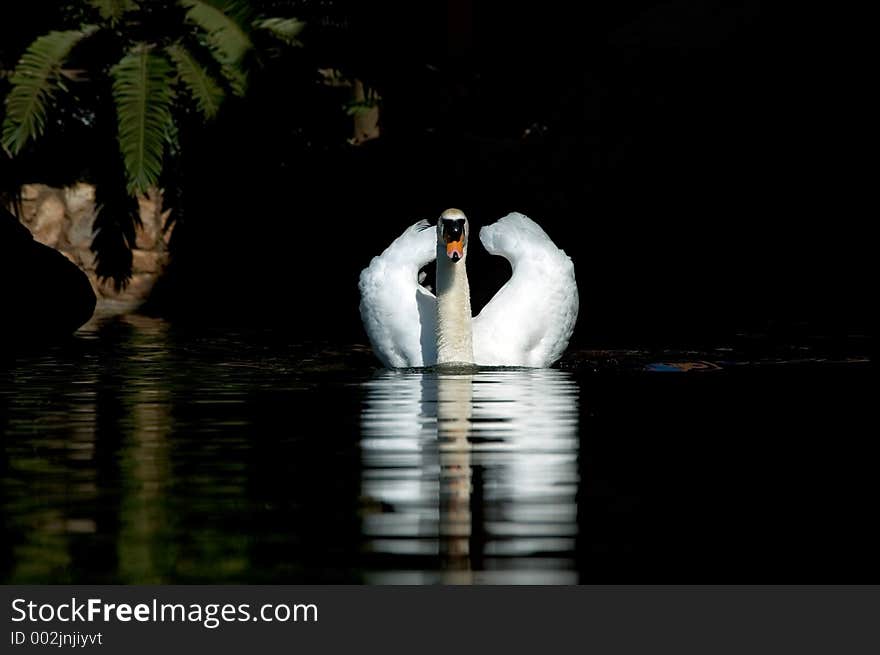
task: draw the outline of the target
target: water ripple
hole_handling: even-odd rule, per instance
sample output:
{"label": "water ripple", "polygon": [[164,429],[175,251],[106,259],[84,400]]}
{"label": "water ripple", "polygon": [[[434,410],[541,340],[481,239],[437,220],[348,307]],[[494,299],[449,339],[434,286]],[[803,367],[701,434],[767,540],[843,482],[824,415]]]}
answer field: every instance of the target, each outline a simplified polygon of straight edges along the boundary
{"label": "water ripple", "polygon": [[[512,557],[553,558],[553,571],[573,571],[574,538],[577,534],[578,448],[578,386],[570,374],[560,370],[488,369],[473,372],[415,371],[384,371],[364,383],[366,394],[361,415],[363,463],[363,495],[383,511],[367,514],[364,530],[370,550],[377,555],[437,556],[439,580],[460,581],[462,572],[510,566]],[[535,559],[519,572],[527,572],[543,560]]]}

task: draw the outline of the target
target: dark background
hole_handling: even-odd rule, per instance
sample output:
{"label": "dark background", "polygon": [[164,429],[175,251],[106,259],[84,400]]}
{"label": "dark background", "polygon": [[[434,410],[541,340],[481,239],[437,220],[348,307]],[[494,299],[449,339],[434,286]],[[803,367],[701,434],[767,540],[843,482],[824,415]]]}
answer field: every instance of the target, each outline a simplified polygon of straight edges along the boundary
{"label": "dark background", "polygon": [[[367,2],[308,3],[264,2],[266,11],[310,18],[305,48],[267,59],[253,72],[248,100],[230,104],[216,125],[184,124],[183,190],[173,242],[176,260],[149,311],[212,323],[281,323],[301,335],[364,340],[357,311],[357,273],[411,222],[459,206],[477,227],[517,210],[539,222],[575,262],[582,306],[575,345],[672,345],[716,343],[744,330],[790,340],[806,335],[842,336],[866,331],[867,239],[855,194],[859,132],[854,119],[854,77],[837,16],[829,10],[782,9],[763,2],[610,2],[581,5],[551,1],[514,7],[508,3],[450,0],[413,3]],[[339,91],[318,84],[317,68],[335,66],[375,87],[382,94],[381,138],[358,147],[345,143],[352,129]],[[472,241],[469,265],[476,312],[489,299],[510,270]],[[71,133],[45,147],[41,159],[88,168],[88,136]],[[41,11],[35,2],[16,24],[2,23],[6,57],[28,40],[26,13]],[[25,177],[47,178],[46,166],[35,162]]]}

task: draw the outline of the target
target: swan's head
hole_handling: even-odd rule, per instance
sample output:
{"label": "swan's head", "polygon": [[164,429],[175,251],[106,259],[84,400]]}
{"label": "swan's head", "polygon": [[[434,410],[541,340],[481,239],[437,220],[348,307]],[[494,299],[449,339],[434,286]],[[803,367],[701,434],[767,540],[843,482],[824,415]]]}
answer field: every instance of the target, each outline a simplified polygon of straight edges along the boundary
{"label": "swan's head", "polygon": [[465,258],[469,228],[466,216],[461,210],[451,208],[444,211],[439,218],[437,227],[438,247],[445,248],[446,255],[451,262],[455,263]]}

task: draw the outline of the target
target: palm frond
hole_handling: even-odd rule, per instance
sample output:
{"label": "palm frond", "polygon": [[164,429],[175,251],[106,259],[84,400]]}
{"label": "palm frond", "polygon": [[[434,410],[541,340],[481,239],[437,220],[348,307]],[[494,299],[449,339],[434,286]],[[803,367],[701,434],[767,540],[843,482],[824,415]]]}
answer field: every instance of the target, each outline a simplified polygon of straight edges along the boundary
{"label": "palm frond", "polygon": [[98,180],[96,185],[94,233],[91,249],[95,254],[96,262],[96,273],[102,281],[110,281],[114,289],[118,292],[126,287],[132,274],[132,251],[136,237],[136,226],[139,220],[137,200],[126,192],[124,177],[117,172],[113,172]]}
{"label": "palm frond", "polygon": [[217,113],[225,97],[225,91],[210,74],[185,47],[179,44],[175,44],[166,48],[167,53],[175,65],[178,77],[186,87],[203,115],[208,119],[213,118]]}
{"label": "palm frond", "polygon": [[137,0],[88,0],[88,4],[97,9],[102,18],[109,21],[111,25],[116,25],[122,18],[124,14],[136,8],[137,4]]}
{"label": "palm frond", "polygon": [[253,46],[245,25],[239,19],[246,14],[246,7],[241,3],[234,0],[179,0],[182,6],[188,9],[186,17],[204,31],[206,39],[236,95],[244,95],[247,79],[242,64],[246,54]]}
{"label": "palm frond", "polygon": [[254,24],[256,28],[266,30],[274,36],[288,45],[298,47],[302,46],[302,42],[297,38],[306,26],[306,23],[295,18],[267,18],[258,20]]}
{"label": "palm frond", "polygon": [[19,61],[10,79],[11,89],[6,98],[6,115],[3,123],[2,144],[12,155],[18,154],[27,142],[42,135],[45,128],[48,108],[57,88],[61,85],[60,76],[62,64],[74,46],[97,30],[97,26],[87,25],[78,30],[53,31],[33,41]]}
{"label": "palm frond", "polygon": [[116,107],[120,148],[125,166],[129,193],[143,193],[157,181],[162,169],[165,139],[169,124],[173,122],[170,110],[172,98],[171,83],[172,67],[166,58],[153,52],[151,47],[141,44],[134,48],[112,69],[113,83],[113,94]]}

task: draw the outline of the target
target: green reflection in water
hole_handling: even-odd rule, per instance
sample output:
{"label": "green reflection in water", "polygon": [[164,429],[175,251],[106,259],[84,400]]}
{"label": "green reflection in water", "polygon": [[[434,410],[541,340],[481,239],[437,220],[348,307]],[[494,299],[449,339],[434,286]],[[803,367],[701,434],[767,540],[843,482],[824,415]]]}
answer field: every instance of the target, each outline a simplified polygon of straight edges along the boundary
{"label": "green reflection in water", "polygon": [[[7,583],[133,583],[357,581],[354,565],[359,546],[356,435],[345,431],[347,416],[354,416],[359,372],[351,370],[370,355],[362,350],[334,351],[288,342],[284,334],[225,331],[184,332],[161,320],[131,316],[95,321],[64,344],[18,356],[0,375],[0,532],[0,580]],[[335,434],[329,437],[308,427],[325,421],[329,414],[337,420]],[[330,488],[317,462],[331,462],[333,476]],[[293,414],[299,421],[289,433],[283,428]]]}

